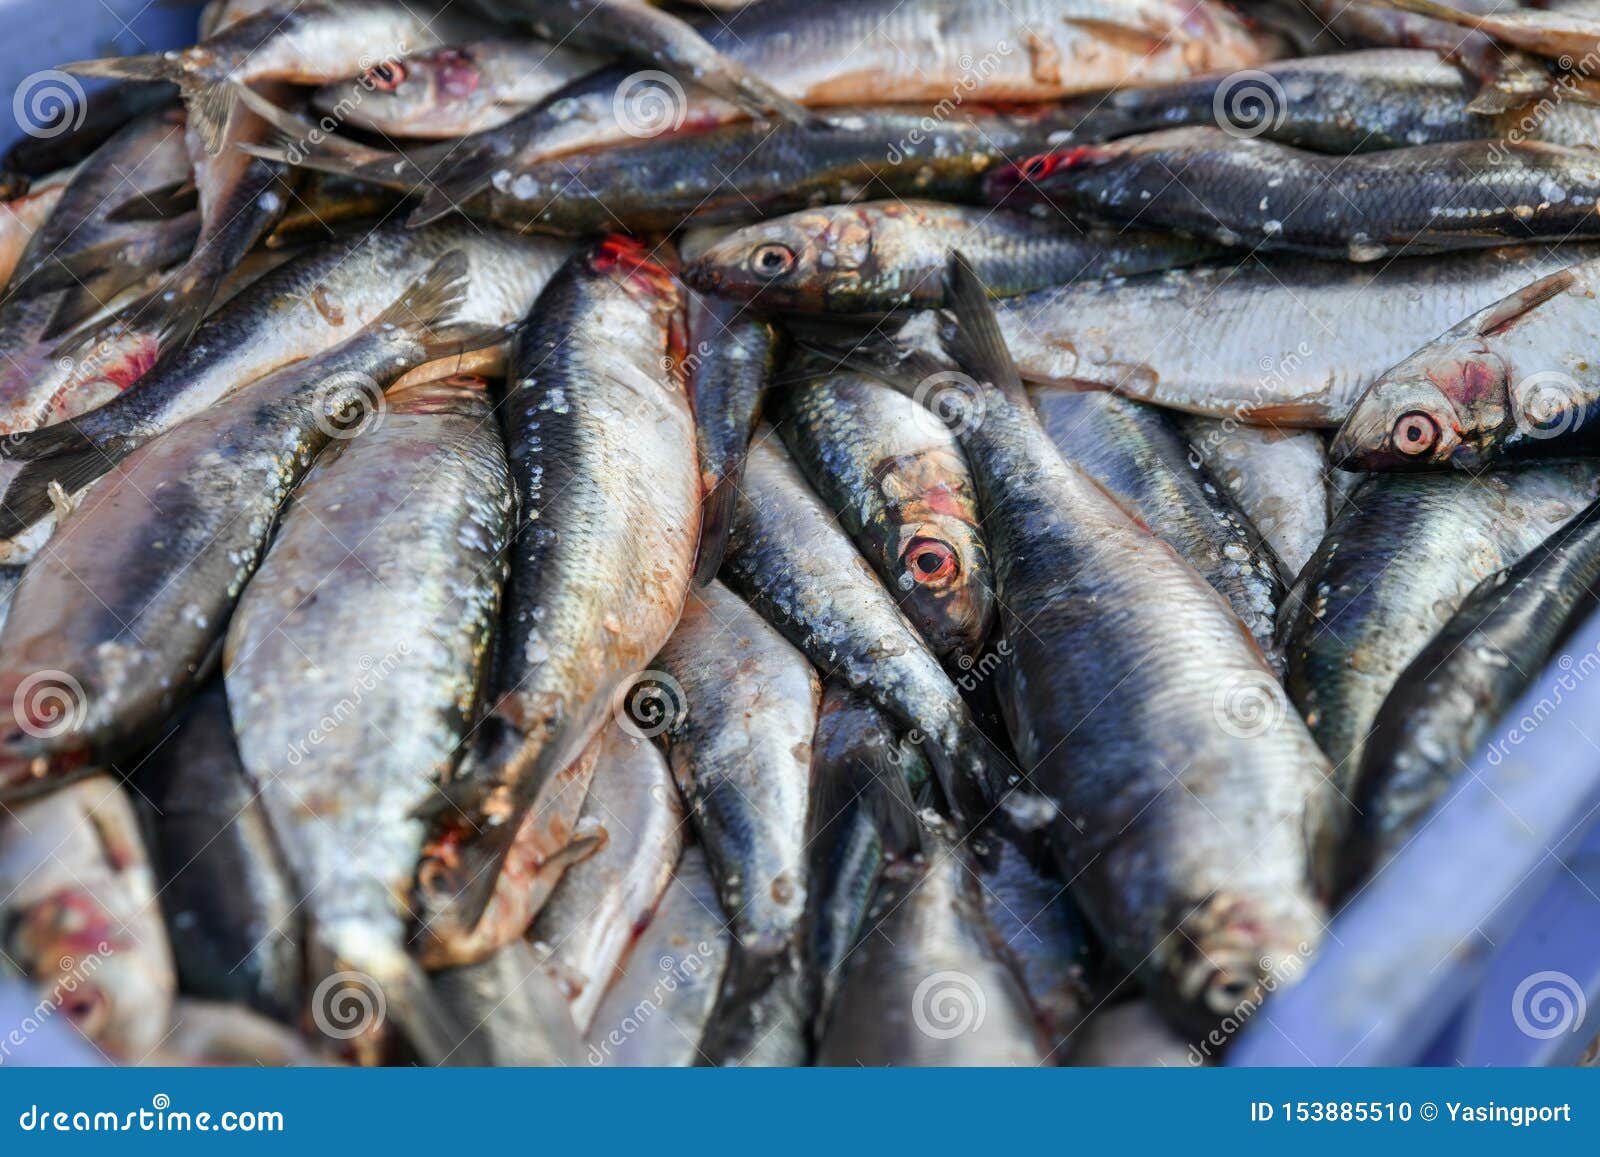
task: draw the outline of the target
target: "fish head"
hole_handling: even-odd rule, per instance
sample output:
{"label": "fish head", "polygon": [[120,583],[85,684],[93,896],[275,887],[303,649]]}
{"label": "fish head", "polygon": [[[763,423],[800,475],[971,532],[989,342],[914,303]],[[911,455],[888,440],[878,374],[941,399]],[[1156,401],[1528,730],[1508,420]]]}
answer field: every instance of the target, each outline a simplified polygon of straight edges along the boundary
{"label": "fish head", "polygon": [[157,1047],[167,1030],[174,983],[164,950],[138,943],[126,925],[87,889],[74,885],[54,892],[25,910],[7,932],[5,952],[24,967],[44,1000],[52,1004],[87,1039],[115,1057],[138,1062]]}
{"label": "fish head", "polygon": [[713,244],[685,271],[685,278],[698,291],[758,303],[774,309],[819,310],[831,301],[846,302],[871,261],[874,235],[869,216],[861,210],[847,209],[802,212],[733,231]]}
{"label": "fish head", "polygon": [[462,110],[481,98],[482,76],[470,48],[448,48],[399,60],[383,60],[371,66],[356,79],[323,86],[313,93],[312,106],[328,117],[370,129],[398,133],[415,133],[432,125],[452,127],[459,121]]}
{"label": "fish head", "polygon": [[979,529],[975,497],[965,483],[965,465],[950,449],[941,447],[898,456],[877,464],[874,473],[892,524],[886,537],[895,575],[896,594],[903,609],[939,657],[962,656],[968,661],[987,636],[994,609],[994,588],[987,549]]}
{"label": "fish head", "polygon": [[1170,925],[1177,930],[1151,962],[1164,974],[1151,990],[1161,992],[1177,1021],[1200,1033],[1230,1019],[1243,1024],[1271,994],[1298,981],[1304,974],[1322,936],[1323,920],[1312,903],[1292,895],[1216,892],[1186,911]]}
{"label": "fish head", "polygon": [[1438,468],[1447,464],[1471,466],[1511,420],[1510,397],[1512,374],[1506,363],[1478,340],[1465,339],[1427,348],[1386,372],[1360,397],[1336,435],[1329,453],[1334,463],[1346,469],[1391,470]]}

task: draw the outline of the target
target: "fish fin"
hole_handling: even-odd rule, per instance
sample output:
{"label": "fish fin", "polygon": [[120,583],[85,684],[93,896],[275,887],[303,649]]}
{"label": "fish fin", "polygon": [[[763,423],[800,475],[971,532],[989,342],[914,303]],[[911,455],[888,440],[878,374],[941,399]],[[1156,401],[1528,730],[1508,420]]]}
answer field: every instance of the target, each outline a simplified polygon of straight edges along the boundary
{"label": "fish fin", "polygon": [[363,1033],[351,1034],[353,1016],[370,1020],[373,1031],[392,1022],[424,1065],[487,1065],[481,1044],[452,1015],[433,988],[423,967],[400,947],[380,940],[378,933],[356,926],[347,930],[336,927],[313,927],[309,949],[313,974],[322,978],[310,997],[313,1026],[361,1050]]}
{"label": "fish fin", "polygon": [[1371,0],[1377,5],[1437,20],[1461,27],[1477,29],[1481,23],[1478,17],[1432,0]]}
{"label": "fish fin", "polygon": [[1284,402],[1253,407],[1241,411],[1238,417],[1247,424],[1302,429],[1328,428],[1339,424],[1325,404],[1314,402]]}
{"label": "fish fin", "polygon": [[489,187],[496,161],[488,154],[480,151],[468,155],[451,164],[424,188],[419,190],[421,200],[407,219],[408,226],[415,227],[431,223],[448,215]]}
{"label": "fish fin", "polygon": [[743,464],[742,459],[721,478],[702,502],[701,529],[695,565],[694,580],[696,585],[703,586],[714,579],[720,568],[732,527]]}
{"label": "fish fin", "polygon": [[1575,277],[1571,270],[1561,270],[1531,283],[1496,304],[1482,319],[1477,330],[1477,336],[1487,338],[1499,335],[1526,315],[1574,285]]}
{"label": "fish fin", "polygon": [[219,155],[225,143],[239,85],[225,76],[219,80],[209,79],[206,69],[189,67],[195,60],[189,52],[175,53],[155,53],[79,61],[60,66],[63,71],[87,77],[150,81],[167,81],[177,84],[184,100],[191,124],[198,132],[208,154]]}
{"label": "fish fin", "polygon": [[178,217],[198,208],[198,189],[190,178],[151,190],[136,192],[105,215],[105,221],[117,223],[136,222]]}
{"label": "fish fin", "polygon": [[[0,540],[14,538],[56,509],[57,504],[52,485],[68,495],[75,494],[107,472],[113,465],[112,460],[98,449],[90,448],[29,462],[15,475],[0,501]],[[33,432],[46,433],[60,429],[64,423]]]}
{"label": "fish fin", "polygon": [[268,124],[268,139],[261,143],[237,143],[235,147],[252,156],[289,166],[359,178],[376,184],[409,192],[421,178],[409,160],[400,152],[372,147],[326,131],[245,86],[240,86],[236,99]]}
{"label": "fish fin", "polygon": [[941,336],[946,352],[964,369],[1003,392],[1012,403],[1025,407],[1031,405],[1001,331],[986,289],[961,252],[952,251],[945,274],[946,294],[954,324]]}
{"label": "fish fin", "polygon": [[1125,23],[1088,17],[1062,17],[1063,23],[1081,30],[1097,41],[1142,56],[1167,48],[1173,31],[1169,28],[1147,29],[1135,27]]}
{"label": "fish fin", "polygon": [[510,338],[509,327],[459,320],[455,316],[468,296],[470,263],[464,250],[456,249],[444,254],[394,302],[369,324],[371,328],[390,326],[408,331],[422,343],[425,358],[429,361],[495,344]]}

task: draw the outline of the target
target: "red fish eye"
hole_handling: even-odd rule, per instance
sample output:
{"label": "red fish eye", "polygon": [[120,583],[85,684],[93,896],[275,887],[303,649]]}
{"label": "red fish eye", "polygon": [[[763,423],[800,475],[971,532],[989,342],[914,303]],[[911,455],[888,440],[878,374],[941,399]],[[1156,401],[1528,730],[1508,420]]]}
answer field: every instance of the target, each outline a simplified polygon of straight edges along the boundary
{"label": "red fish eye", "polygon": [[902,561],[912,579],[918,584],[927,585],[947,582],[959,572],[959,563],[956,553],[948,544],[933,539],[920,537],[912,540],[902,553]]}
{"label": "red fish eye", "polygon": [[1438,441],[1440,430],[1436,421],[1429,415],[1420,411],[1413,411],[1403,414],[1395,423],[1392,436],[1395,448],[1405,455],[1414,456],[1428,452]]}
{"label": "red fish eye", "polygon": [[380,63],[367,70],[363,78],[368,87],[385,92],[393,91],[403,83],[408,75],[405,66],[398,61]]}
{"label": "red fish eye", "polygon": [[1050,159],[1046,156],[1037,156],[1025,162],[1022,168],[1023,177],[1031,179],[1042,176],[1049,171],[1051,166]]}
{"label": "red fish eye", "polygon": [[775,277],[787,272],[794,265],[796,258],[794,251],[788,247],[780,244],[773,243],[760,246],[752,253],[749,263],[753,272],[766,277]]}

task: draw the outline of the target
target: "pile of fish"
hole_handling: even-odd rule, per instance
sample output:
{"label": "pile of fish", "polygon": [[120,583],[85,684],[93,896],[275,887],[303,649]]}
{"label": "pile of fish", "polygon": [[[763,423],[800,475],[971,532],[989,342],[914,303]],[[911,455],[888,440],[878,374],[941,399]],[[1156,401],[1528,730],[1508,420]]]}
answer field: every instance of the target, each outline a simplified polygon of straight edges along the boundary
{"label": "pile of fish", "polygon": [[1600,3],[1405,0],[722,0],[697,8],[621,0],[211,0],[190,49],[60,65],[100,81],[71,125],[40,124],[4,158],[0,313],[0,710],[0,966],[114,1063],[749,1065],[1212,1064],[1265,1000],[1309,971],[1336,911],[1387,869],[1589,609],[1600,568],[1600,302]]}

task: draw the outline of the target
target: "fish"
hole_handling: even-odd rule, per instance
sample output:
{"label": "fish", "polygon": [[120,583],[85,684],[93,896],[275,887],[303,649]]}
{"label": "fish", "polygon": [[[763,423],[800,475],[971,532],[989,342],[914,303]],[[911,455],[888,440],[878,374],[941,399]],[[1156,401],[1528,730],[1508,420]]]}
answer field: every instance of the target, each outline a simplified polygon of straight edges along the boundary
{"label": "fish", "polygon": [[977,874],[952,830],[934,814],[924,812],[918,849],[893,859],[884,869],[869,919],[871,928],[845,965],[827,1027],[818,1045],[817,1064],[831,1066],[1032,1066],[1041,1063],[1045,1052],[1015,963],[989,919]]}
{"label": "fish", "polygon": [[1292,583],[1321,542],[1330,518],[1329,467],[1324,439],[1316,432],[1244,424],[1229,420],[1179,414],[1179,426],[1188,439],[1194,459],[1204,465],[1211,478],[1230,497],[1280,561],[1285,582]]}
{"label": "fish", "polygon": [[237,1005],[185,996],[176,1002],[171,1029],[152,1061],[163,1065],[206,1066],[328,1067],[336,1062],[311,1046],[285,1025]]}
{"label": "fish", "polygon": [[1590,260],[1544,276],[1469,315],[1391,366],[1357,401],[1329,448],[1332,460],[1343,468],[1372,470],[1460,468],[1476,470],[1505,459],[1585,450],[1592,439],[1591,419],[1600,408],[1600,380],[1589,359],[1584,337],[1594,329],[1594,294],[1600,282],[1600,261]]}
{"label": "fish", "polygon": [[51,509],[48,484],[56,481],[71,495],[118,463],[143,442],[206,409],[227,393],[291,362],[325,351],[393,305],[400,290],[452,249],[466,253],[470,269],[460,320],[507,326],[522,317],[572,247],[566,242],[485,231],[468,223],[449,223],[433,230],[409,230],[396,224],[305,251],[251,284],[204,322],[191,342],[153,365],[133,389],[76,420],[0,440],[0,456],[27,460],[0,500],[0,539],[12,538]]}
{"label": "fish", "polygon": [[712,244],[683,274],[696,290],[743,301],[764,312],[859,313],[942,306],[944,257],[954,247],[969,255],[993,295],[1009,296],[1072,283],[1080,279],[1130,275],[1192,264],[1221,252],[1220,248],[1142,231],[1085,230],[1020,214],[917,200],[887,200],[808,209],[734,231]]}
{"label": "fish", "polygon": [[1383,866],[1411,840],[1430,810],[1449,792],[1493,728],[1545,668],[1553,652],[1595,600],[1590,588],[1600,577],[1600,504],[1592,503],[1522,558],[1482,580],[1397,678],[1376,715],[1351,793],[1354,812],[1349,839],[1340,854],[1341,894],[1346,894]]}
{"label": "fish", "polygon": [[[1125,279],[1082,283],[995,302],[995,312],[1023,379],[1032,384],[1100,386],[1171,410],[1287,429],[1338,427],[1364,390],[1386,370],[1462,317],[1490,305],[1520,287],[1592,255],[1585,245],[1558,248],[1518,247],[1362,266],[1254,256],[1235,266],[1205,266]],[[890,363],[931,358],[941,370],[956,368],[939,348],[939,331],[949,323],[936,310],[913,314],[881,356]],[[1361,342],[1329,341],[1328,333],[1360,333]],[[1217,334],[1218,340],[1196,347],[1189,334]],[[877,361],[878,353],[865,345],[856,352]]]}
{"label": "fish", "polygon": [[956,254],[949,273],[955,323],[946,338],[949,354],[982,387],[983,419],[959,435],[975,480],[995,568],[1001,633],[1009,649],[1001,692],[1008,730],[1024,774],[1012,805],[1040,814],[1048,847],[1114,962],[1135,975],[1176,1026],[1203,1032],[1268,990],[1269,959],[1312,952],[1327,919],[1310,886],[1308,831],[1320,818],[1329,768],[1257,644],[1222,597],[1173,551],[1055,448],[1027,399],[982,286]]}
{"label": "fish", "polygon": [[1495,471],[1472,477],[1450,474],[1373,474],[1362,480],[1333,520],[1322,543],[1285,599],[1282,622],[1289,664],[1285,687],[1331,764],[1334,785],[1344,796],[1318,833],[1318,874],[1324,885],[1332,879],[1337,848],[1346,826],[1349,795],[1367,752],[1374,720],[1400,675],[1450,619],[1478,583],[1521,558],[1585,507],[1600,489],[1600,469],[1591,464],[1577,463]]}
{"label": "fish", "polygon": [[986,911],[998,936],[1018,966],[1030,1006],[1048,1049],[1047,1057],[1054,1060],[1083,1023],[1092,1001],[1088,975],[1094,957],[1087,926],[1070,895],[1067,883],[1035,867],[1013,843],[1001,842],[995,869],[979,876]]}
{"label": "fish", "polygon": [[1265,655],[1281,670],[1281,659],[1274,642],[1277,608],[1284,592],[1281,565],[1257,531],[1196,460],[1175,421],[1164,411],[1105,391],[1037,387],[1030,397],[1047,434],[1063,458],[1091,477],[1140,522],[1169,545],[1219,593],[1223,595]]}
{"label": "fish", "polygon": [[499,411],[518,499],[518,523],[487,710],[476,725],[471,749],[448,784],[417,874],[416,902],[432,939],[469,937],[484,910],[513,837],[543,790],[597,735],[632,678],[644,671],[675,628],[689,590],[699,526],[700,496],[692,417],[678,366],[683,350],[682,295],[672,275],[638,242],[615,235],[575,253],[546,287],[513,338],[512,374]]}
{"label": "fish", "polygon": [[1459,141],[1343,156],[1315,153],[1260,138],[1242,137],[1213,126],[1188,126],[1036,156],[994,172],[985,182],[991,203],[1008,206],[1039,204],[1054,212],[1193,235],[1223,244],[1365,263],[1398,254],[1420,255],[1533,241],[1564,242],[1600,235],[1600,156],[1537,141]]}
{"label": "fish", "polygon": [[[949,136],[943,121],[951,105],[1042,102],[1124,84],[1182,77],[1207,69],[1244,67],[1270,57],[1270,47],[1221,6],[1200,0],[861,0],[846,10],[797,0],[768,0],[730,24],[714,22],[708,28],[709,43],[790,102],[780,138],[801,141],[840,116],[842,106],[882,106],[886,96],[905,105],[938,106],[931,126],[910,121],[882,138],[874,152],[907,152],[911,144]],[[472,199],[501,178],[537,172],[537,163],[572,152],[596,153],[640,137],[678,144],[679,129],[712,129],[743,118],[747,111],[723,92],[709,98],[676,82],[622,65],[595,74],[498,129],[466,140],[426,187],[413,220],[429,221]],[[610,34],[609,13],[588,27]],[[690,174],[700,165],[685,158],[681,167]],[[584,13],[596,0],[584,0],[572,13]],[[796,105],[828,114],[807,117]]]}
{"label": "fish", "polygon": [[75,100],[61,107],[62,120],[50,121],[51,106],[47,98],[42,104],[47,128],[58,128],[63,131],[20,134],[0,155],[0,171],[38,180],[79,165],[114,134],[136,118],[171,105],[178,93],[170,84],[126,82],[97,86],[91,100]]}
{"label": "fish", "polygon": [[[261,789],[261,801],[305,905],[310,1014],[315,1027],[369,1064],[382,1054],[392,1024],[426,1063],[470,1063],[450,1018],[407,950],[410,888],[428,825],[417,815],[452,769],[477,711],[513,523],[515,498],[483,384],[447,379],[388,395],[362,427],[321,455],[293,496],[271,547],[242,596],[227,632],[223,671],[242,764]],[[459,278],[465,260],[440,262]],[[363,999],[354,1025],[341,1020]]]}
{"label": "fish", "polygon": [[703,497],[700,540],[694,580],[700,586],[714,579],[724,555],[747,450],[759,420],[763,399],[775,376],[783,348],[778,330],[769,322],[738,305],[691,293],[688,297],[687,324],[689,351],[685,359],[689,394],[695,418],[695,436]]}
{"label": "fish", "polygon": [[589,858],[567,870],[529,932],[530,939],[548,949],[544,965],[568,1003],[578,1034],[587,1030],[607,986],[639,930],[648,923],[682,853],[686,828],[684,809],[665,757],[647,736],[632,735],[619,723],[602,731],[600,754],[579,821],[579,830],[604,830],[605,844]]}
{"label": "fish", "polygon": [[[619,146],[538,159],[496,161],[485,178],[448,204],[413,214],[413,222],[455,211],[516,230],[588,234],[624,227],[635,232],[672,231],[684,224],[746,223],[819,203],[889,196],[980,201],[983,176],[1009,157],[1045,149],[1078,124],[1077,112],[1052,106],[969,106],[942,118],[923,106],[843,107],[817,123],[773,126],[748,121],[625,142]],[[438,192],[437,171],[456,146],[432,144],[400,152],[357,144],[274,108],[241,90],[240,100],[273,119],[277,130],[269,144],[244,146],[254,156],[381,184],[404,193]]]}
{"label": "fish", "polygon": [[450,968],[434,973],[431,979],[439,998],[467,1031],[461,1045],[469,1054],[480,1053],[496,1066],[570,1066],[580,1063],[585,1051],[561,991],[543,969],[537,952],[524,941],[512,940],[482,962]]}
{"label": "fish", "polygon": [[0,739],[0,796],[8,798],[50,789],[66,777],[137,751],[203,680],[236,601],[255,569],[278,510],[323,446],[360,428],[378,406],[383,386],[409,367],[485,338],[452,322],[465,297],[466,256],[458,251],[445,256],[387,311],[338,346],[254,382],[227,400],[133,451],[89,501],[74,511],[23,575],[0,639],[0,686],[12,707],[12,725]]}
{"label": "fish", "polygon": [[143,81],[168,81],[178,86],[205,151],[215,157],[223,152],[240,88],[269,81],[311,85],[348,78],[373,67],[373,61],[402,61],[407,55],[484,36],[489,26],[463,13],[449,9],[418,14],[400,0],[304,0],[298,3],[272,6],[231,22],[193,46],[177,51],[86,60],[61,65],[60,70],[80,76]]}
{"label": "fish", "polygon": [[1505,45],[1526,50],[1561,62],[1561,67],[1570,69],[1572,61],[1593,52],[1600,41],[1600,19],[1589,13],[1569,9],[1548,11],[1524,8],[1511,11],[1478,13],[1429,0],[1371,0],[1378,5],[1486,34]]}
{"label": "fish", "polygon": [[30,802],[0,810],[0,911],[5,958],[33,984],[41,1002],[64,1016],[81,1035],[108,1057],[136,1064],[152,1054],[170,1027],[176,984],[173,962],[157,901],[155,881],[133,806],[119,778],[103,772]]}
{"label": "fish", "polygon": [[794,462],[833,513],[931,651],[952,670],[971,670],[995,617],[993,578],[971,477],[951,426],[965,419],[960,382],[934,383],[949,396],[949,411],[934,412],[867,375],[844,370],[789,387],[774,398],[772,419]]}
{"label": "fish", "polygon": [[303,942],[299,898],[254,784],[240,761],[226,697],[220,681],[214,681],[191,701],[168,736],[138,770],[136,784],[149,803],[152,860],[179,980],[185,994],[234,1005],[247,1005],[281,1023],[294,1024],[302,1003]]}
{"label": "fish", "polygon": [[356,78],[322,86],[311,95],[312,108],[345,126],[385,135],[427,140],[451,140],[497,128],[603,65],[604,58],[563,45],[517,37],[495,36],[476,41],[439,48],[376,64]]}
{"label": "fish", "polygon": [[602,1000],[586,1036],[586,1062],[592,1066],[643,1067],[687,1067],[705,1060],[699,1047],[725,976],[732,941],[702,846],[689,844],[648,925],[642,930]]}
{"label": "fish", "polygon": [[47,221],[59,203],[72,175],[69,170],[50,175],[47,179],[30,183],[26,190],[5,200],[0,207],[0,286],[9,281],[32,237]]}
{"label": "fish", "polygon": [[837,684],[829,684],[824,693],[813,743],[810,855],[810,960],[817,977],[818,994],[813,1033],[821,1038],[845,967],[865,930],[885,860],[916,846],[918,802],[933,781],[931,769],[915,745],[907,741],[875,706]]}
{"label": "fish", "polygon": [[825,679],[843,682],[911,731],[935,769],[947,803],[968,827],[983,815],[1004,786],[1009,767],[978,726],[957,687],[822,502],[808,488],[791,457],[759,430],[749,456],[721,579],[810,659]]}
{"label": "fish", "polygon": [[796,1063],[797,1033],[775,1032],[767,1022],[776,1016],[802,1026],[809,1013],[803,982],[804,923],[809,885],[806,845],[811,797],[811,747],[820,699],[820,683],[808,659],[728,588],[714,581],[691,595],[678,628],[656,659],[664,676],[660,690],[670,697],[662,719],[670,769],[688,805],[688,815],[708,859],[723,911],[728,914],[735,941],[711,1029],[700,1047],[714,1063]]}
{"label": "fish", "polygon": [[1340,155],[1464,140],[1490,140],[1500,135],[1500,118],[1468,110],[1478,86],[1468,73],[1429,48],[1385,47],[1343,51],[1264,63],[1244,73],[1229,69],[1171,83],[1115,89],[1090,113],[1090,122],[1105,133],[1108,119],[1119,136],[1191,125],[1217,125],[1253,139],[1258,137],[1312,151]]}
{"label": "fish", "polygon": [[1206,1064],[1203,1054],[1174,1030],[1147,999],[1133,999],[1097,1009],[1077,1034],[1065,1054],[1065,1063],[1073,1066],[1102,1067],[1173,1068]]}

